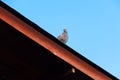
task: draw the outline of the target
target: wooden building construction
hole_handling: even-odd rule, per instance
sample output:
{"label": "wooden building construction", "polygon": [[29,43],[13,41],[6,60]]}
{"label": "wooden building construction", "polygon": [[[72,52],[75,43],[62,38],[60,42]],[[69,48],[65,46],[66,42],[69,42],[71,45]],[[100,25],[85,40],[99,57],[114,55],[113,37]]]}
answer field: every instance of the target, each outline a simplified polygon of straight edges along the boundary
{"label": "wooden building construction", "polygon": [[118,80],[117,78],[92,62],[66,45],[62,43],[57,39],[53,36],[44,30],[39,27],[39,26],[32,22],[10,7],[1,1],[0,2],[0,80]]}

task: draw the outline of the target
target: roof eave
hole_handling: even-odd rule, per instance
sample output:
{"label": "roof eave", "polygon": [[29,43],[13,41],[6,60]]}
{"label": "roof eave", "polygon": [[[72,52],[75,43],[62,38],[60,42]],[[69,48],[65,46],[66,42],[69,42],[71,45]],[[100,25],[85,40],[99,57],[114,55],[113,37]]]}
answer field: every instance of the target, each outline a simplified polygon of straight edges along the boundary
{"label": "roof eave", "polygon": [[47,49],[52,53],[62,59],[70,64],[79,70],[83,72],[92,78],[96,80],[112,80],[112,79],[98,70],[86,62],[76,56],[72,53],[66,49],[59,45],[55,42],[47,37],[43,34],[39,32],[32,27],[28,24],[23,21],[8,11],[2,7],[0,7],[0,11],[1,11],[0,15],[1,19],[10,25],[14,28],[28,37],[40,45]]}

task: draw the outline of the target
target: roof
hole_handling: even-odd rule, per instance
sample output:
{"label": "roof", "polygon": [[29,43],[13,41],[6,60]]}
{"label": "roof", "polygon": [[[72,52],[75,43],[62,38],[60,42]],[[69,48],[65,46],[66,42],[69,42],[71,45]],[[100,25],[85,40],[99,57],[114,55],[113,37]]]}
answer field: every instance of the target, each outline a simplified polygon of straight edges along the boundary
{"label": "roof", "polygon": [[0,21],[1,22],[0,37],[1,37],[0,42],[1,45],[0,46],[0,80],[20,80],[56,80],[67,80],[65,79],[71,80],[75,79],[92,80],[91,78],[83,73],[76,69],[76,72],[74,73],[71,72],[72,66],[61,59],[52,54],[51,52],[47,50],[43,47],[39,45],[35,42],[30,39],[21,33],[10,26],[10,25],[3,21]]}
{"label": "roof", "polygon": [[[55,59],[57,58],[58,62],[60,61],[61,63],[62,64],[71,66],[75,67],[78,72],[85,75],[85,74],[94,79],[99,80],[103,79],[104,80],[119,80],[116,77],[106,71],[89,60],[68,46],[62,43],[53,36],[41,28],[37,25],[26,18],[19,13],[8,6],[5,3],[1,2],[0,5],[1,5],[0,9],[1,11],[0,16],[2,20],[1,22],[5,23],[6,27],[7,26],[9,25],[11,28],[8,32],[12,30],[12,29],[16,29],[14,34],[13,32],[11,35],[11,36],[17,34],[17,33],[23,37],[24,38],[28,40],[24,42],[29,42],[26,45],[30,42],[30,45],[32,42],[32,46],[35,48],[33,49],[30,47],[30,49],[28,50],[27,50],[28,52],[21,52],[19,53],[27,53],[26,56],[29,55],[31,61],[32,57],[31,59],[30,55],[33,56],[34,56],[33,54],[29,54],[31,49],[35,51],[36,52],[41,52],[38,50],[40,49],[42,49],[41,53],[48,53],[48,54],[43,55],[47,58],[45,59],[49,61],[44,63],[49,63],[50,60],[51,60],[51,63],[55,61],[51,59]],[[39,55],[39,53],[37,53],[35,57],[35,58],[37,57],[37,59],[35,59],[36,62],[41,61],[37,56]],[[51,56],[50,54],[54,54],[53,56],[56,56],[56,58],[51,57],[46,57],[48,55]],[[18,41],[22,38],[18,38],[17,36],[17,39]],[[39,49],[37,49],[35,46],[39,46]],[[17,48],[16,50],[18,53],[18,49],[20,51],[20,49]],[[6,43],[8,38],[8,37],[4,39],[6,40]],[[6,35],[7,34],[5,33],[3,34],[7,36],[10,34]],[[9,43],[11,43],[12,42],[8,42],[7,45],[7,47]],[[26,51],[26,48],[24,48],[25,50],[23,50],[21,51]],[[19,45],[17,41],[17,46],[18,45],[20,46],[20,43]],[[11,41],[16,42],[12,39]],[[38,64],[35,66],[34,67],[38,66]],[[61,61],[61,59],[63,60],[65,61]],[[1,45],[4,46],[4,45],[5,44]],[[2,51],[7,51],[5,50],[4,50]],[[8,52],[9,51],[5,52],[8,53]],[[6,57],[7,56],[3,55],[4,56]],[[43,62],[45,61],[43,60],[42,60]],[[3,35],[2,33],[1,36]],[[23,41],[22,43],[24,43]],[[9,44],[11,45],[13,44]],[[18,47],[20,48],[22,47]],[[55,63],[57,63],[56,61]],[[5,47],[6,49],[6,46]],[[60,60],[59,59],[60,57]],[[23,61],[24,63],[24,60]]]}

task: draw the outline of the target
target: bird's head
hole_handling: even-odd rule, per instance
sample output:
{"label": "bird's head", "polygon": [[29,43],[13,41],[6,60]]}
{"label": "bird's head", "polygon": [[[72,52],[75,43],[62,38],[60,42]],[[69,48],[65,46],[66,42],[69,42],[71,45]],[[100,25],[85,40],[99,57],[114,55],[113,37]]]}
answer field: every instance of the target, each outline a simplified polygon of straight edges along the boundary
{"label": "bird's head", "polygon": [[65,28],[64,27],[64,32],[68,33],[67,32],[67,29]]}

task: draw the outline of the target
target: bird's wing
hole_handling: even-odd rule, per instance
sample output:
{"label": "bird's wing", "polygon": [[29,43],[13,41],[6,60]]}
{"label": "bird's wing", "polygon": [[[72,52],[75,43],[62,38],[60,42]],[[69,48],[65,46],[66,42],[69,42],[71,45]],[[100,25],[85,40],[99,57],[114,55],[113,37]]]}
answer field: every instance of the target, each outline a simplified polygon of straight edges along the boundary
{"label": "bird's wing", "polygon": [[68,34],[65,30],[61,35],[58,36],[58,40],[59,40],[64,43],[66,43],[68,40]]}

